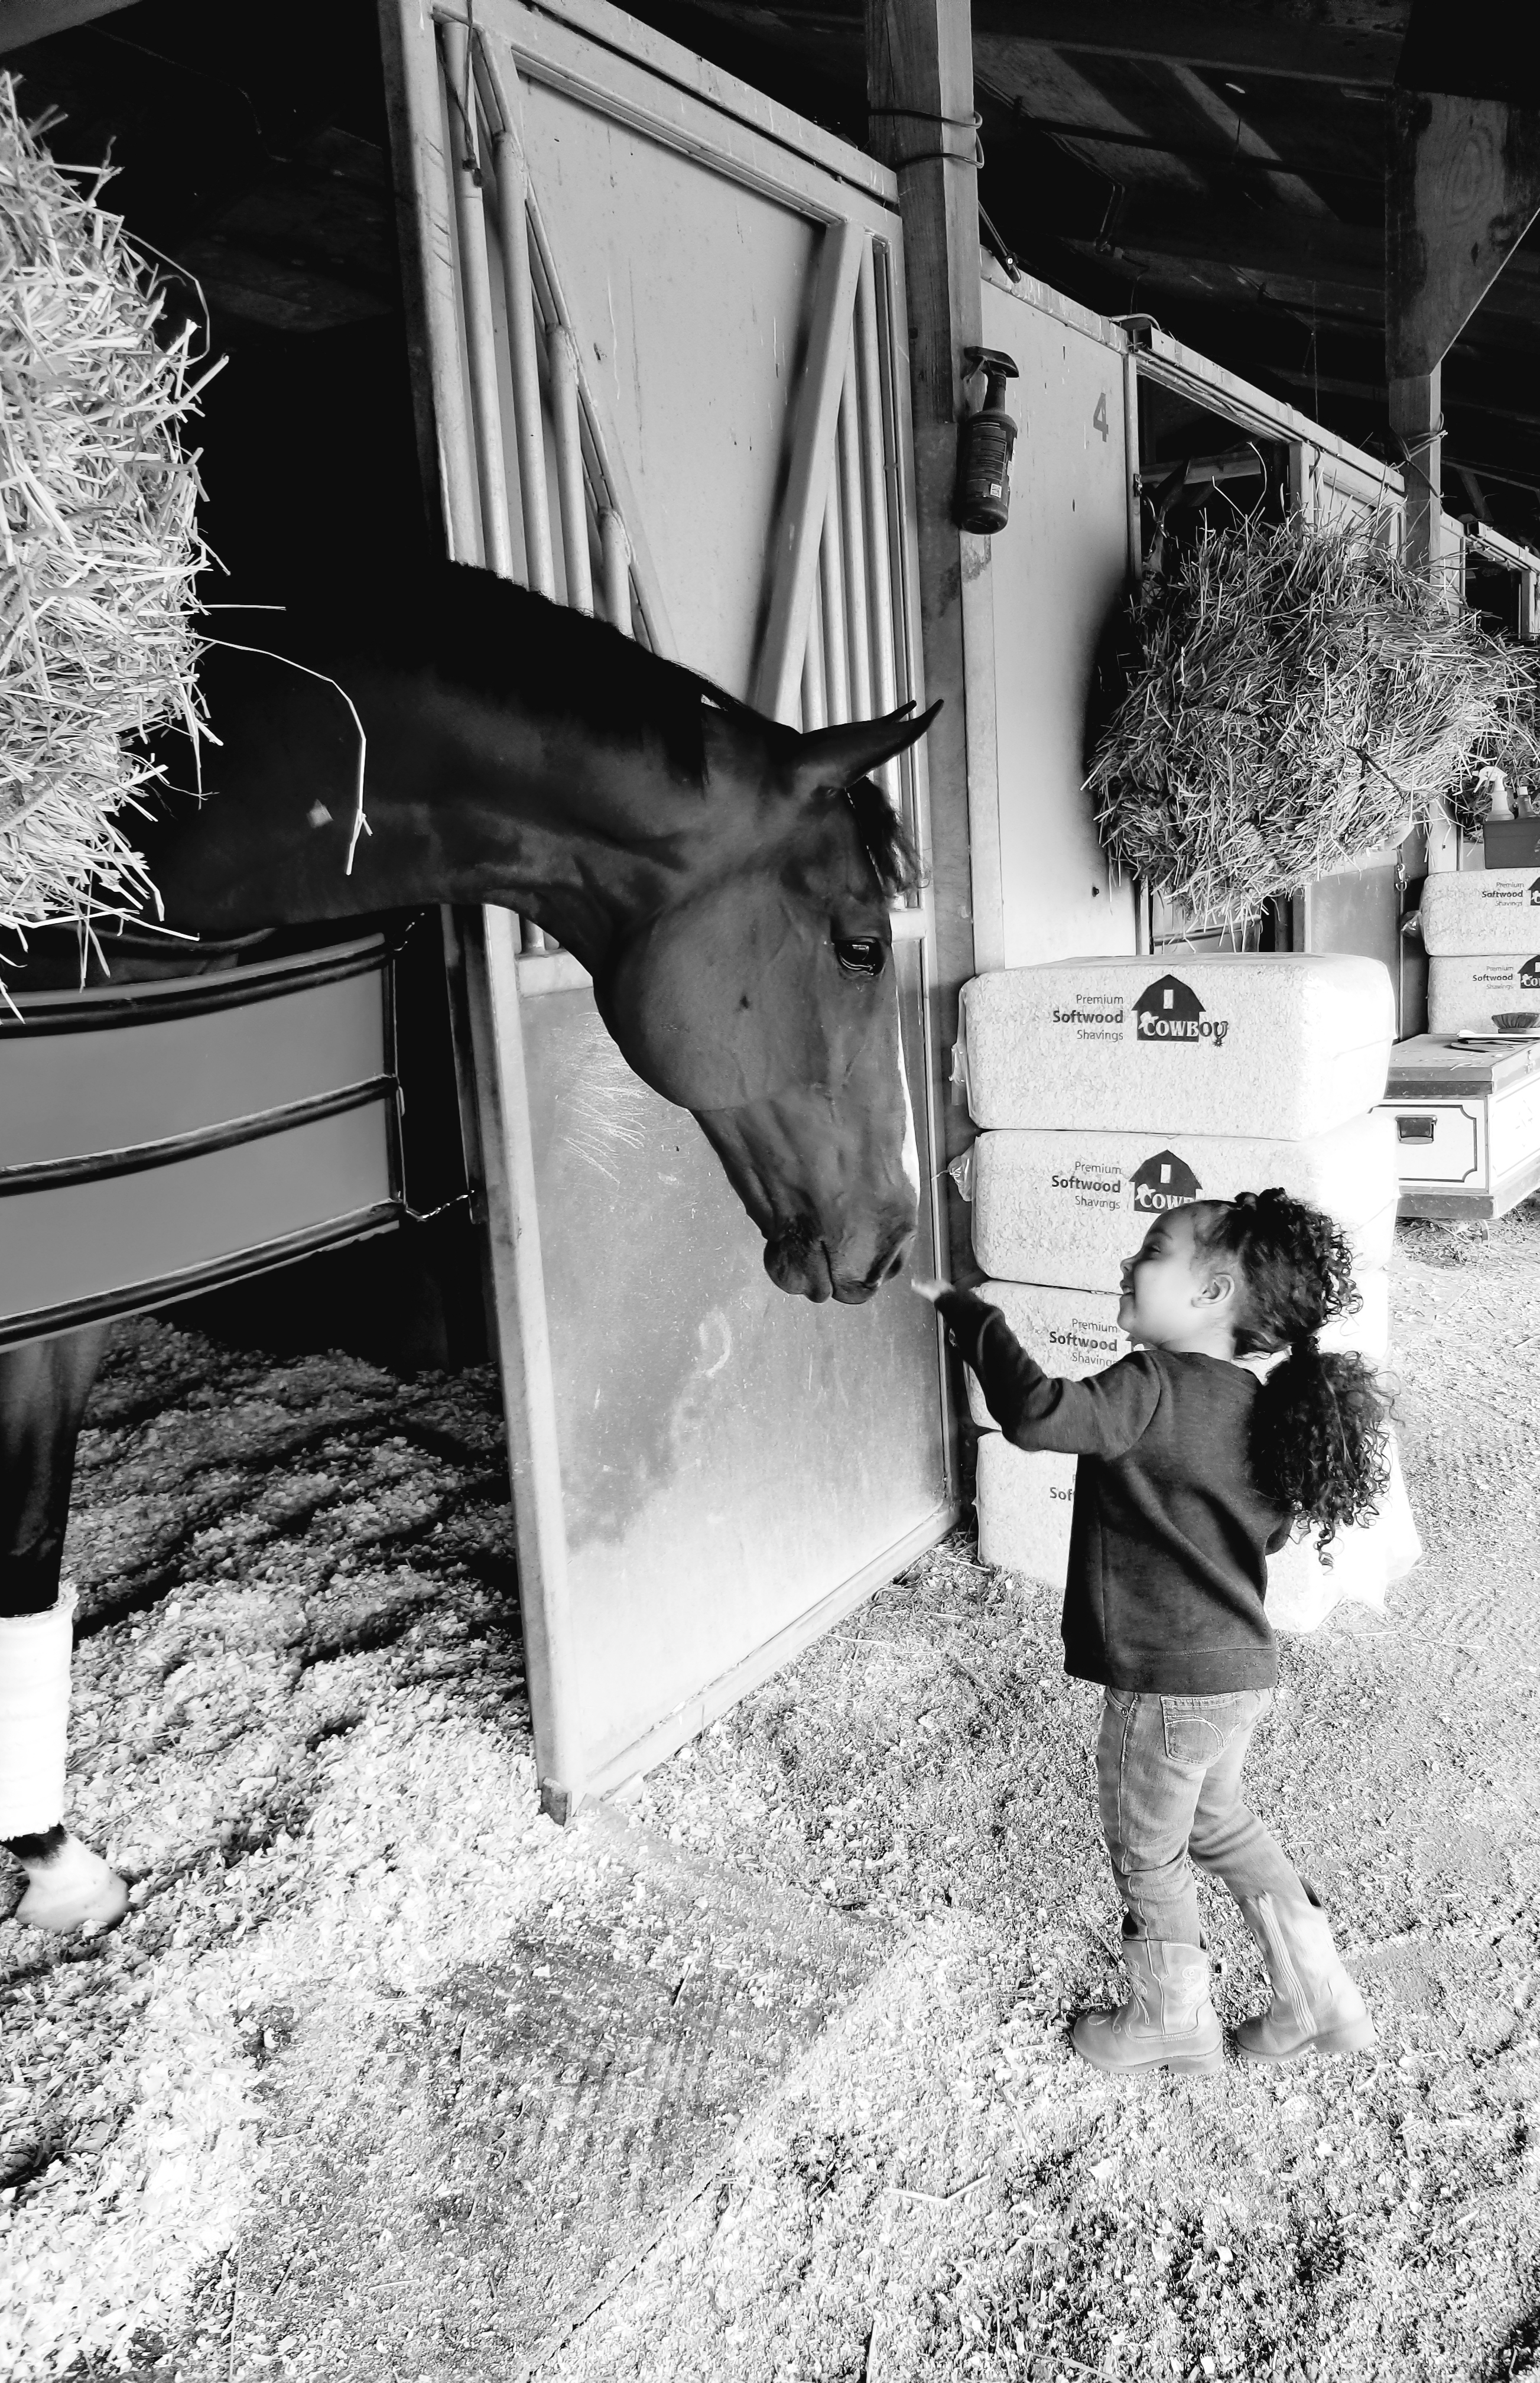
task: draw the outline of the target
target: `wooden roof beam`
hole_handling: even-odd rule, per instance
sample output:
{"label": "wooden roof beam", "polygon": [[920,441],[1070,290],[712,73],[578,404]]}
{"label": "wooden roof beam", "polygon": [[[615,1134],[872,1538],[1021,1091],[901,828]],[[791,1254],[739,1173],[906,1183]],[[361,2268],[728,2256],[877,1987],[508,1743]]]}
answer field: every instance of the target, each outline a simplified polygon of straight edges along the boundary
{"label": "wooden roof beam", "polygon": [[1540,111],[1493,100],[1398,90],[1391,106],[1386,205],[1386,346],[1390,426],[1407,458],[1407,549],[1410,560],[1437,563],[1441,513],[1442,363],[1448,349],[1483,302],[1540,209]]}
{"label": "wooden roof beam", "polygon": [[[971,0],[973,39],[988,38],[992,49],[1018,43],[1026,54],[1046,46],[1078,55],[1155,61],[1224,72],[1274,75],[1311,82],[1386,90],[1393,84],[1401,43],[1400,32],[1320,24],[1303,18],[1236,7],[1220,0]],[[774,0],[751,11],[738,0],[694,0],[694,4],[748,28],[807,29],[838,38],[861,19],[863,0]]]}
{"label": "wooden roof beam", "polygon": [[1401,33],[1332,26],[1296,17],[1181,0],[1099,0],[1093,8],[1083,0],[974,0],[972,14],[975,36],[1060,48],[1069,53],[1154,61],[1202,69],[1280,76],[1314,82],[1386,89],[1393,83],[1401,45]]}
{"label": "wooden roof beam", "polygon": [[1332,290],[1372,292],[1377,308],[1383,293],[1383,252],[1378,229],[1316,216],[1298,216],[1283,209],[1257,212],[1156,199],[1143,202],[1132,193],[1115,233],[1115,248],[1130,256],[1191,261],[1241,272],[1258,283],[1276,278]]}
{"label": "wooden roof beam", "polygon": [[[1252,211],[1130,195],[1114,235],[1115,254],[1126,259],[1220,269],[1245,277],[1254,297],[1285,292],[1310,306],[1312,291],[1323,313],[1347,300],[1347,311],[1384,319],[1386,276],[1383,235],[1377,227],[1296,214],[1284,208]],[[1485,290],[1484,319],[1511,316],[1531,327],[1540,315],[1540,258],[1526,251],[1512,261],[1502,280]],[[1066,244],[1088,255],[1097,252],[1091,239],[1068,237]]]}
{"label": "wooden roof beam", "polygon": [[[1227,169],[1233,166],[1236,151],[1232,120],[1229,136],[1217,132],[1210,138],[1152,134],[1050,117],[1013,109],[1014,120],[1033,132],[1054,141],[1072,142],[1082,146],[1108,147],[1171,156],[1198,165]],[[1383,170],[1348,161],[1324,166],[1319,160],[1307,164],[1280,155],[1267,158],[1246,155],[1247,167],[1278,177],[1329,173],[1333,181],[1380,184]],[[978,86],[981,103],[995,96],[987,80],[980,76]],[[1009,98],[1002,95],[997,103],[1004,107],[1013,105]]]}
{"label": "wooden roof beam", "polygon": [[0,56],[117,11],[133,4],[133,0],[0,0]]}

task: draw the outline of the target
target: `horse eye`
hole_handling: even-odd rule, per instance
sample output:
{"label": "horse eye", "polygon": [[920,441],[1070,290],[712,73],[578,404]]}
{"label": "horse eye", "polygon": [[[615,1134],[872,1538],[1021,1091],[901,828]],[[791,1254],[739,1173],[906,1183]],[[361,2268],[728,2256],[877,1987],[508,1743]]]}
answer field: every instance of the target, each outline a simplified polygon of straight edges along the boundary
{"label": "horse eye", "polygon": [[835,940],[834,948],[840,967],[848,973],[875,977],[881,974],[885,961],[885,945],[878,938],[846,938]]}

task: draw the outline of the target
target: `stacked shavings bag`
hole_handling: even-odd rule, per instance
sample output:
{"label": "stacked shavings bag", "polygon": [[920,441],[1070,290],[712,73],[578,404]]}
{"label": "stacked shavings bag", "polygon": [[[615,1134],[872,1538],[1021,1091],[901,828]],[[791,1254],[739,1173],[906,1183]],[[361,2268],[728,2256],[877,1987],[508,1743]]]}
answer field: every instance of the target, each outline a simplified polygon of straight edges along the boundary
{"label": "stacked shavings bag", "polygon": [[1426,881],[1421,905],[1422,933],[1429,957],[1428,1006],[1430,1031],[1442,1036],[1520,1029],[1522,1020],[1540,1025],[1540,876],[1533,868],[1433,874]]}
{"label": "stacked shavings bag", "polygon": [[[1347,956],[1228,956],[1091,957],[990,973],[964,988],[958,1049],[959,1078],[979,1135],[965,1163],[976,1258],[991,1278],[981,1287],[1047,1372],[1080,1378],[1127,1353],[1116,1324],[1121,1265],[1163,1209],[1275,1185],[1327,1212],[1346,1232],[1355,1254],[1361,1311],[1336,1321],[1323,1341],[1385,1362],[1398,1180],[1392,1118],[1374,1106],[1383,1099],[1395,1021],[1389,978],[1380,963]],[[989,1429],[979,1446],[978,1504],[982,1561],[1062,1581],[1067,1555],[1076,1458],[1020,1451]],[[1294,1543],[1270,1564],[1269,1615],[1282,1628],[1312,1628],[1345,1596],[1377,1604],[1421,1554],[1398,1467],[1381,1516],[1337,1537],[1327,1569],[1310,1537]],[[992,1423],[976,1383],[969,1382],[975,1420]]]}

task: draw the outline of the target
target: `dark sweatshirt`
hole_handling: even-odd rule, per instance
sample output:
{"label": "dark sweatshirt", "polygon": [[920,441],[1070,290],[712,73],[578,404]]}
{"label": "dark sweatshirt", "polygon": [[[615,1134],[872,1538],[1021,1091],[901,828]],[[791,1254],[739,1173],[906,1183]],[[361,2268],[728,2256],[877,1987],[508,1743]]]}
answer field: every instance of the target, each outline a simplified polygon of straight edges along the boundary
{"label": "dark sweatshirt", "polygon": [[1263,1611],[1267,1555],[1285,1544],[1292,1518],[1252,1485],[1247,1459],[1248,1433],[1258,1379],[1239,1365],[1204,1355],[1141,1349],[1082,1382],[1048,1377],[1022,1348],[1000,1311],[972,1293],[953,1291],[938,1303],[953,1341],[978,1376],[992,1414],[1016,1447],[1078,1454],[1063,1624],[1066,1671],[1092,1682],[1130,1691],[1196,1696],[1271,1687],[1278,1675],[1275,1642]]}

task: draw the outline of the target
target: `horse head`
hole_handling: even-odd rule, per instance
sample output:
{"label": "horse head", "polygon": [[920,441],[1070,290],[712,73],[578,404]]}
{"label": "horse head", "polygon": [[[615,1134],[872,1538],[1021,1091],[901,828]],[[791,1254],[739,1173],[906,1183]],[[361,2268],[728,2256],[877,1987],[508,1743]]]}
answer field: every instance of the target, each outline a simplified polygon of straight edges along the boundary
{"label": "horse head", "polygon": [[918,1218],[917,1147],[903,1059],[888,904],[915,870],[895,814],[866,774],[918,740],[940,705],[915,720],[907,713],[799,735],[735,708],[706,713],[708,796],[736,794],[708,869],[622,942],[596,979],[604,1023],[634,1070],[666,1098],[693,1111],[766,1243],[765,1268],[779,1288],[815,1300],[861,1303],[902,1266]]}

